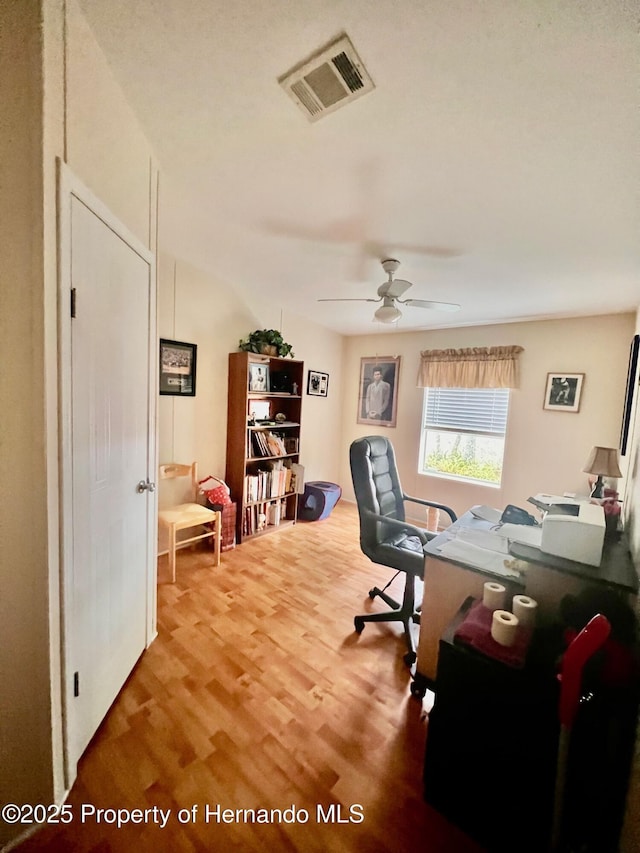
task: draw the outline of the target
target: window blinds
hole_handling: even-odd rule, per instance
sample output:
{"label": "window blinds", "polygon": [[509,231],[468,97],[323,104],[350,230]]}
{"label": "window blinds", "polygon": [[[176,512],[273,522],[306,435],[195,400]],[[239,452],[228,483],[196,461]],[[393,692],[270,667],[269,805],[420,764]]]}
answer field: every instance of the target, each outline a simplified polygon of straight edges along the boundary
{"label": "window blinds", "polygon": [[509,389],[505,388],[492,389],[488,388],[428,388],[425,412],[425,429],[471,432],[488,435],[505,436],[509,397]]}

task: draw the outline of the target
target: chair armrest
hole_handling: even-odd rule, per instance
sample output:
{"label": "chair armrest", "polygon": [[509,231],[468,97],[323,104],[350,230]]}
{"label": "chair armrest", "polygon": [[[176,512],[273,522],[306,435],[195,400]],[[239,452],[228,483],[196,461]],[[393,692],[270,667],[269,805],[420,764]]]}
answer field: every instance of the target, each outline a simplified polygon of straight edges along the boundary
{"label": "chair armrest", "polygon": [[400,531],[405,532],[418,537],[423,544],[427,544],[433,536],[433,534],[429,535],[429,531],[425,530],[407,522],[385,516],[372,512],[371,510],[365,509],[364,511],[369,518],[382,523],[393,529]]}
{"label": "chair armrest", "polygon": [[453,524],[457,519],[457,515],[453,509],[445,505],[424,499],[413,497],[403,493],[403,500],[409,501],[429,507],[436,508],[442,510],[449,516]]}

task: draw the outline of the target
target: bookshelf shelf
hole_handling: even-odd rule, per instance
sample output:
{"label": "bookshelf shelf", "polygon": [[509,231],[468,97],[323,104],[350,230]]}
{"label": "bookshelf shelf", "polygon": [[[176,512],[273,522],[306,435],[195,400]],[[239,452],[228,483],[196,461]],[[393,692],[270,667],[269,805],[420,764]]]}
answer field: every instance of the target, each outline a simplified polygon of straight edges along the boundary
{"label": "bookshelf shelf", "polygon": [[274,497],[266,498],[260,500],[254,501],[245,501],[245,507],[248,506],[260,505],[266,503],[272,503],[292,496],[292,492],[288,492]]}
{"label": "bookshelf shelf", "polygon": [[[248,398],[252,400],[259,400],[269,398],[296,399],[300,400],[302,399],[301,395],[297,395],[281,392],[269,392],[261,391],[259,392],[248,392]],[[279,361],[285,361],[289,364],[296,363],[287,359],[277,359]],[[276,359],[267,359],[267,361],[276,360]],[[264,363],[262,360],[260,363]]]}
{"label": "bookshelf shelf", "polygon": [[289,428],[299,427],[301,425],[298,423],[279,423],[273,422],[268,424],[263,424],[249,425],[248,428],[250,430],[269,430],[274,428],[279,430]]}
{"label": "bookshelf shelf", "polygon": [[285,459],[297,457],[299,456],[299,453],[294,453],[284,454],[269,456],[255,456],[247,457],[247,462],[258,462],[271,461],[279,459]]}
{"label": "bookshelf shelf", "polygon": [[[289,393],[286,388],[303,388],[304,363],[300,361],[244,352],[229,353],[227,445],[225,480],[238,507],[236,537],[238,544],[250,538],[283,529],[296,523],[297,517],[297,486],[302,490],[303,472],[300,465],[301,395]],[[252,365],[267,366],[272,391],[248,391]],[[284,416],[286,420],[279,424],[275,415]],[[265,497],[277,491],[277,497]]]}

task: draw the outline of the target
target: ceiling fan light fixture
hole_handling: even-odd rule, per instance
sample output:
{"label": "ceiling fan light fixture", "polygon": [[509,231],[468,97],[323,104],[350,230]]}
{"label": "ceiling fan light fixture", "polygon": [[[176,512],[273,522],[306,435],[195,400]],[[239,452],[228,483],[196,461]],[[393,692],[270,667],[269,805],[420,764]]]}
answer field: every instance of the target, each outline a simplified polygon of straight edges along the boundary
{"label": "ceiling fan light fixture", "polygon": [[381,322],[390,324],[398,321],[402,314],[396,306],[392,304],[388,305],[386,304],[376,310],[374,317],[377,320]]}

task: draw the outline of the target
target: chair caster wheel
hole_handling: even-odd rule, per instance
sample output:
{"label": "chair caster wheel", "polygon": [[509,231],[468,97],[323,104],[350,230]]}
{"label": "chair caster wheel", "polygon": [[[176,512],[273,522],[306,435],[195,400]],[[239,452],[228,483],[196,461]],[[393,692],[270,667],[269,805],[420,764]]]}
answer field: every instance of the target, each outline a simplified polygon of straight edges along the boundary
{"label": "chair caster wheel", "polygon": [[415,663],[417,656],[415,652],[407,652],[403,658],[404,663],[409,667],[410,667]]}
{"label": "chair caster wheel", "polygon": [[415,698],[419,699],[423,699],[426,693],[426,685],[423,685],[414,680],[410,685],[410,689],[411,695]]}
{"label": "chair caster wheel", "polygon": [[355,617],[354,620],[354,625],[355,631],[359,634],[363,631],[365,624],[364,620],[360,617]]}
{"label": "chair caster wheel", "polygon": [[373,600],[374,598],[375,600],[376,592],[375,588],[372,588],[368,593],[369,598]]}

